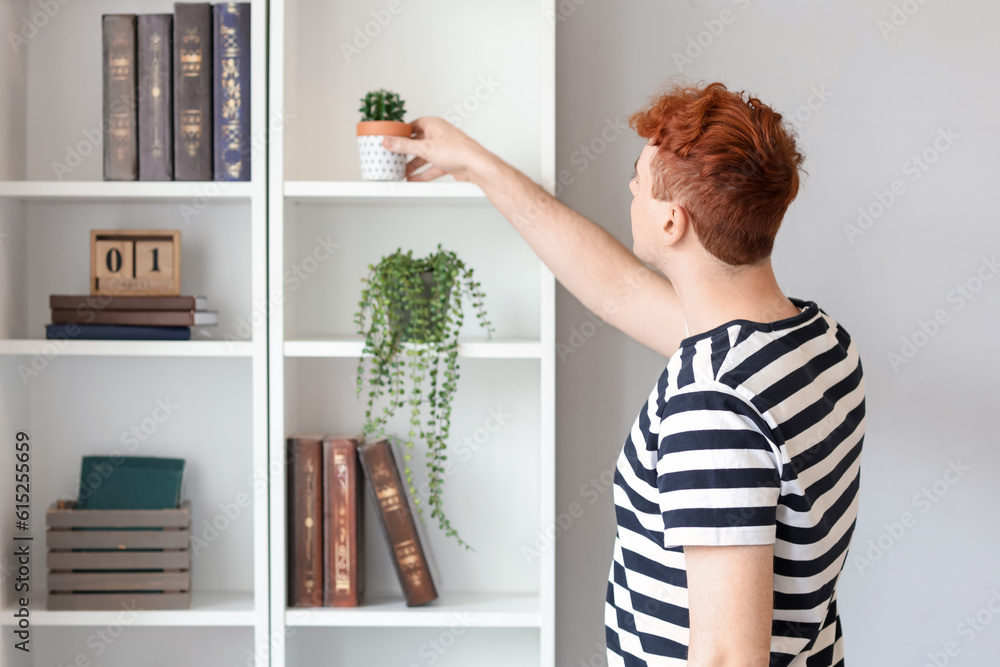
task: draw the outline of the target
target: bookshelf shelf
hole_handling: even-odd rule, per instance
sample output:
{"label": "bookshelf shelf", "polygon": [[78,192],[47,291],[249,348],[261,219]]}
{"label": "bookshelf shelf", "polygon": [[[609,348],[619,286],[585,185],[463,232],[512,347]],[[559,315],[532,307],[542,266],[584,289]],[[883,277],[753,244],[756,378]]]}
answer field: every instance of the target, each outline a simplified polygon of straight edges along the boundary
{"label": "bookshelf shelf", "polygon": [[[0,273],[0,431],[30,434],[32,562],[30,597],[31,624],[36,630],[29,654],[8,643],[0,647],[0,663],[6,667],[35,667],[84,663],[121,667],[158,660],[198,667],[221,664],[267,667],[270,624],[268,489],[268,453],[268,356],[266,316],[267,275],[267,2],[251,0],[248,78],[242,99],[250,113],[251,180],[246,182],[184,181],[104,181],[103,15],[174,13],[174,0],[98,0],[53,4],[46,10],[30,0],[0,0],[0,35],[25,36],[0,61]],[[217,520],[207,547],[191,557],[191,608],[182,610],[46,611],[45,509],[57,498],[76,494],[82,456],[117,452],[123,455],[184,458],[186,480],[184,495],[194,506],[192,536]],[[50,294],[87,294],[90,275],[90,231],[94,229],[160,229],[181,231],[181,294],[205,296],[220,320],[207,337],[196,329],[190,341],[46,340],[44,325],[50,321]],[[3,631],[10,632],[17,592],[6,578],[9,563],[3,562],[5,584],[0,592]],[[116,638],[113,646],[87,641],[110,631]],[[0,460],[0,476],[13,475],[13,459]],[[11,543],[13,526],[0,526],[0,540]]]}
{"label": "bookshelf shelf", "polygon": [[459,618],[464,626],[501,628],[520,627],[540,627],[541,621],[539,595],[473,593],[469,594],[453,593],[445,595],[427,606],[407,608],[402,599],[382,597],[366,600],[365,604],[357,608],[314,608],[304,609],[290,608],[285,611],[286,625],[294,627],[452,627]]}
{"label": "bookshelf shelf", "polygon": [[[309,664],[411,664],[421,649],[457,623],[477,626],[435,663],[443,667],[463,665],[545,667],[555,666],[555,550],[525,560],[521,549],[555,521],[555,280],[477,186],[447,178],[428,182],[360,182],[355,128],[359,97],[379,86],[398,92],[406,100],[407,121],[424,115],[441,116],[471,99],[476,109],[462,117],[459,128],[539,183],[555,183],[555,49],[554,0],[513,0],[503,3],[465,3],[436,0],[406,5],[385,31],[358,54],[345,55],[352,39],[385,5],[377,0],[334,1],[270,0],[269,111],[296,120],[270,137],[268,157],[268,285],[281,296],[269,316],[271,634],[287,634],[286,646],[271,655],[272,667],[298,667]],[[465,330],[460,334],[461,380],[455,398],[448,458],[457,464],[443,494],[453,525],[466,527],[478,553],[465,552],[429,520],[421,540],[435,567],[435,584],[440,597],[429,605],[409,608],[402,602],[391,553],[372,513],[378,510],[368,498],[364,534],[366,592],[361,608],[288,608],[287,492],[284,441],[296,433],[358,433],[363,426],[364,405],[355,395],[354,370],[364,344],[344,323],[354,314],[367,267],[398,248],[419,256],[440,245],[453,251],[476,272],[486,294],[486,309],[497,333],[488,343],[467,312]],[[485,76],[504,84],[485,100],[471,98]],[[406,415],[396,415],[390,435],[407,428]],[[519,480],[517,493],[509,493],[512,478]]]}
{"label": "bookshelf shelf", "polygon": [[[497,341],[467,342],[459,344],[459,356],[466,358],[528,359],[542,358],[542,345],[540,341],[524,340],[509,340],[507,341]],[[284,353],[286,357],[332,357],[355,358],[362,356],[363,344],[359,339],[307,339],[285,340]]]}
{"label": "bookshelf shelf", "polygon": [[68,341],[37,339],[0,340],[0,356],[29,356],[40,355],[45,357],[68,356],[131,357],[250,357],[253,353],[253,343],[243,341],[236,342],[222,341],[142,341],[120,340],[80,340]]}
{"label": "bookshelf shelf", "polygon": [[[170,610],[147,610],[129,611],[127,625],[141,627],[230,627],[253,626],[255,622],[253,596],[252,592],[192,592],[190,609]],[[39,627],[106,627],[116,624],[123,624],[123,610],[109,611],[50,611],[41,609],[31,611],[32,625]],[[3,625],[12,624],[12,610],[4,610]]]}
{"label": "bookshelf shelf", "polygon": [[252,193],[252,183],[246,182],[173,182],[37,181],[0,181],[0,198],[30,202],[39,201],[78,202],[100,202],[104,203],[125,202],[196,202],[201,207],[205,201],[249,201]]}
{"label": "bookshelf shelf", "polygon": [[462,182],[410,182],[406,181],[390,182],[339,181],[286,181],[284,187],[284,198],[300,204],[371,203],[404,203],[411,204],[423,202],[437,203],[454,200],[461,202],[481,203],[485,204],[489,202],[480,188],[474,184]]}

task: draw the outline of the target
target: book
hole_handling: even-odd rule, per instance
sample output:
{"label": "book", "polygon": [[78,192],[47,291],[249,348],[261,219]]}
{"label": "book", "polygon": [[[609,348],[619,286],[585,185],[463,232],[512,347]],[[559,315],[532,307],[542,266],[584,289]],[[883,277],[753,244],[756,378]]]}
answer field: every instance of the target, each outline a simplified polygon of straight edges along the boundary
{"label": "book", "polygon": [[207,309],[207,299],[203,296],[122,296],[96,295],[50,295],[50,309],[55,310],[72,310],[80,312],[114,310],[132,310],[151,311],[156,310],[179,311],[202,311]]}
{"label": "book", "polygon": [[324,580],[324,606],[341,607],[358,606],[362,600],[364,585],[363,558],[363,490],[365,482],[358,460],[358,441],[353,437],[328,437],[323,440],[323,456]]}
{"label": "book", "polygon": [[153,510],[177,508],[181,503],[185,459],[172,458],[124,456],[83,456],[76,509],[101,510]]}
{"label": "book", "polygon": [[213,71],[214,123],[213,130],[214,152],[214,181],[250,181],[250,3],[223,3],[213,5]]}
{"label": "book", "polygon": [[403,591],[407,606],[418,606],[434,600],[438,597],[426,556],[423,549],[391,446],[386,439],[366,441],[359,448],[359,456],[377,512],[378,520],[391,552],[393,563]]}
{"label": "book", "polygon": [[91,340],[190,340],[191,334],[190,327],[172,326],[143,326],[65,323],[55,323],[46,325],[46,339]]}
{"label": "book", "polygon": [[210,3],[174,3],[174,161],[174,178],[179,181],[208,181],[213,179],[212,38],[212,11]]}
{"label": "book", "polygon": [[130,181],[138,179],[136,90],[137,84],[136,51],[136,16],[130,14],[102,15],[103,95],[103,124],[104,130],[103,153],[104,165],[103,172],[104,180]]}
{"label": "book", "polygon": [[148,311],[126,310],[92,310],[86,311],[52,309],[52,320],[53,324],[68,323],[122,325],[167,326],[213,326],[218,324],[217,311],[177,311],[155,310]]}
{"label": "book", "polygon": [[137,26],[138,98],[138,158],[139,180],[148,181],[173,181],[173,93],[172,60],[173,15],[169,14],[144,14],[138,16]]}
{"label": "book", "polygon": [[287,438],[286,444],[287,504],[287,575],[288,605],[292,607],[318,607],[323,605],[323,548],[322,435],[298,435]]}

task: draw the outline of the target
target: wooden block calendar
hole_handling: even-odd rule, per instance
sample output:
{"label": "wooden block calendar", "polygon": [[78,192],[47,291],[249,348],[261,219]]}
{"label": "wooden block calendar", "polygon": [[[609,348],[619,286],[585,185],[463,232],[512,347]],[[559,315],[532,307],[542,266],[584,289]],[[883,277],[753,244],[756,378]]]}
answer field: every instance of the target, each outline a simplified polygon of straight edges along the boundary
{"label": "wooden block calendar", "polygon": [[91,295],[171,296],[180,295],[180,272],[181,250],[179,230],[91,230]]}

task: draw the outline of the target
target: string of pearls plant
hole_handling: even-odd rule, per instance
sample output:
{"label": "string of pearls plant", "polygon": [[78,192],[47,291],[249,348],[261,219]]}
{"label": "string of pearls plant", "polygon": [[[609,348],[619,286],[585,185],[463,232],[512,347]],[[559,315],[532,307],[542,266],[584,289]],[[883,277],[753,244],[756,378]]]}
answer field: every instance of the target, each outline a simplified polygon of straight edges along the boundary
{"label": "string of pearls plant", "polygon": [[[368,398],[364,433],[384,438],[388,420],[399,410],[409,409],[409,430],[403,442],[409,451],[419,439],[426,445],[429,494],[427,500],[440,529],[467,549],[472,549],[459,535],[445,515],[441,496],[444,479],[447,442],[450,434],[452,402],[459,378],[458,335],[464,320],[463,297],[468,298],[479,324],[491,339],[494,329],[485,311],[484,295],[472,269],[451,252],[438,245],[435,252],[424,258],[414,258],[411,251],[397,251],[369,267],[355,317],[357,330],[364,340],[364,354],[359,361],[356,378],[359,397],[367,384]],[[405,475],[410,493],[422,522],[426,523],[421,502],[414,487],[410,452],[405,451]]]}

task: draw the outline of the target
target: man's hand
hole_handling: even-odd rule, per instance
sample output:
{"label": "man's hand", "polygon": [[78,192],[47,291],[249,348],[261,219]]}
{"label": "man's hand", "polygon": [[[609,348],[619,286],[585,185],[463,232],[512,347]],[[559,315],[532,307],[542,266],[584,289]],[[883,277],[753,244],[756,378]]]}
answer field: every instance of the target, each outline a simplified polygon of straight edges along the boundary
{"label": "man's hand", "polygon": [[[483,172],[492,154],[466,134],[443,119],[434,117],[421,117],[411,123],[414,133],[414,138],[387,137],[382,144],[392,152],[410,154],[417,156],[407,164],[406,173],[408,181],[429,181],[450,173],[458,181],[472,181]],[[424,165],[430,165],[426,170],[416,173]]]}

